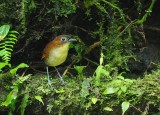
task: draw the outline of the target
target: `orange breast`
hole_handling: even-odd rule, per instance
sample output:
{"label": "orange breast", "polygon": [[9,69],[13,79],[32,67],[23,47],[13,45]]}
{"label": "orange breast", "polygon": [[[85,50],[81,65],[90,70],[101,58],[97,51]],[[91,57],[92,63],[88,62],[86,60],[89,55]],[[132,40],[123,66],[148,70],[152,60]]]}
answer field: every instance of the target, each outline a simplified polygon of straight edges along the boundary
{"label": "orange breast", "polygon": [[68,53],[69,46],[69,42],[65,43],[63,43],[59,42],[59,39],[54,39],[54,40],[48,43],[46,47],[45,47],[43,51],[42,58],[46,64],[46,65],[51,66],[57,66],[61,64],[66,60]]}

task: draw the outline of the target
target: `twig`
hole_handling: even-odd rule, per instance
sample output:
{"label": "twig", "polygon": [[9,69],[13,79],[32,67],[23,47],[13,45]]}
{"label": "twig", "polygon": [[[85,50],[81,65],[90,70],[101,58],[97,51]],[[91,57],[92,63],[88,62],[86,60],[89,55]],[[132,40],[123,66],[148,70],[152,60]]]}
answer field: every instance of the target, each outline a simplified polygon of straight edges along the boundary
{"label": "twig", "polygon": [[32,63],[32,62],[27,66],[30,66],[26,69],[25,70],[22,74],[21,77],[23,77],[29,68]]}
{"label": "twig", "polygon": [[114,39],[110,44],[112,45],[114,41],[122,35],[133,23],[134,25],[134,22],[138,19],[134,19],[136,20],[130,22],[120,33],[120,35],[119,33],[115,39],[114,37]]}
{"label": "twig", "polygon": [[91,32],[90,32],[87,30],[81,27],[73,25],[71,25],[71,27],[79,29],[91,35],[92,35]]}
{"label": "twig", "polygon": [[144,75],[146,73],[151,66],[151,64],[157,65],[156,64],[152,62],[152,59],[144,72]]}
{"label": "twig", "polygon": [[142,111],[136,107],[131,104],[130,103],[131,107],[132,107],[138,111],[142,113],[144,112]]}
{"label": "twig", "polygon": [[89,63],[90,62],[98,66],[99,64],[85,57],[82,58],[86,59]]}
{"label": "twig", "polygon": [[62,76],[66,74],[71,66],[74,64],[75,60],[73,60],[67,67],[63,73]]}
{"label": "twig", "polygon": [[147,29],[154,31],[160,32],[160,28],[147,25],[144,25],[144,28]]}
{"label": "twig", "polygon": [[136,20],[130,22],[120,33],[120,35],[119,33],[115,39],[119,38],[128,28],[129,27],[138,19],[134,19]]}
{"label": "twig", "polygon": [[12,54],[14,55],[20,52],[23,52],[26,47],[28,46],[29,42],[29,40],[27,40],[25,44],[22,48]]}

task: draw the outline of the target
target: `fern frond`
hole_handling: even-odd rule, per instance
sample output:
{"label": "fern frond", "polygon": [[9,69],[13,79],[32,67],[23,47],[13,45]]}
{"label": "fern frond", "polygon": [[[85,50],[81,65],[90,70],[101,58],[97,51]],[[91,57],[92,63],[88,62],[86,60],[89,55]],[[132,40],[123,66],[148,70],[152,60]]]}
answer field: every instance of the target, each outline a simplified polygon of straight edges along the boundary
{"label": "fern frond", "polygon": [[16,36],[18,32],[14,30],[15,31],[10,31],[7,33],[5,33],[5,38],[0,41],[0,47],[1,55],[0,56],[3,62],[8,63],[9,63],[9,62],[11,59],[11,54],[13,50],[13,48],[17,40],[17,36]]}

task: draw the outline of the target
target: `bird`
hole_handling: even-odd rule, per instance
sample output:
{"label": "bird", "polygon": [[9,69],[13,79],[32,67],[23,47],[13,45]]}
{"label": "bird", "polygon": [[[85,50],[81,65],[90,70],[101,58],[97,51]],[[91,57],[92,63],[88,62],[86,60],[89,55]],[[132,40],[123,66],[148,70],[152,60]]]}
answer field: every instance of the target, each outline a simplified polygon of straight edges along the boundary
{"label": "bird", "polygon": [[70,37],[70,35],[60,35],[56,37],[54,38],[56,39],[54,39],[47,44],[44,49],[42,53],[42,58],[41,58],[45,63],[47,65],[46,67],[48,79],[48,84],[51,84],[48,68],[48,66],[54,67],[57,72],[58,75],[61,82],[64,83],[64,81],[61,75],[56,67],[57,66],[58,66],[65,62],[68,55],[69,45],[72,42],[78,41],[77,40]]}

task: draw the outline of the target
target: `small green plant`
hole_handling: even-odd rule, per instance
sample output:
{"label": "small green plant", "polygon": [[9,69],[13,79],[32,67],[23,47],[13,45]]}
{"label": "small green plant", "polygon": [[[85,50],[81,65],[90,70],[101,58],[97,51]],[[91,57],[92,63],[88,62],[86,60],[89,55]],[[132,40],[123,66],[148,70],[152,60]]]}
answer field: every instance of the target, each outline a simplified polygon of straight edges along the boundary
{"label": "small green plant", "polygon": [[[1,60],[0,63],[0,67],[1,73],[3,73],[2,69],[7,66],[9,66],[9,71],[12,76],[18,76],[17,73],[17,71],[18,69],[28,67],[28,65],[23,63],[19,64],[17,67],[13,68],[11,68],[10,59],[11,61],[11,54],[16,41],[17,41],[17,37],[15,36],[19,33],[16,31],[10,31],[10,26],[8,25],[4,25],[0,27],[0,56]],[[7,114],[11,115],[14,110],[15,110],[16,106],[17,98],[22,95],[19,94],[20,85],[29,78],[30,75],[26,75],[28,76],[19,76],[17,80],[13,81],[11,86],[9,86],[5,84],[8,88],[9,92],[10,91],[7,96],[5,101],[1,103],[0,104],[1,107],[6,106],[4,107],[9,107],[9,113]],[[24,94],[24,98],[23,99],[20,107],[22,115],[24,114],[24,109],[25,109],[28,97],[28,95],[26,94]],[[5,74],[4,77],[6,77]]]}
{"label": "small green plant", "polygon": [[24,111],[28,103],[29,94],[30,93],[26,92],[23,94],[19,93],[21,92],[20,88],[23,83],[31,76],[29,75],[26,76],[18,77],[18,79],[12,83],[12,86],[10,86],[10,90],[11,90],[7,96],[5,101],[0,104],[1,108],[2,107],[4,106],[9,108],[9,113],[7,114],[12,115],[12,113],[16,108],[16,102],[18,101],[18,97],[21,96],[23,96],[23,98],[20,104],[21,114],[22,115],[24,115]]}

